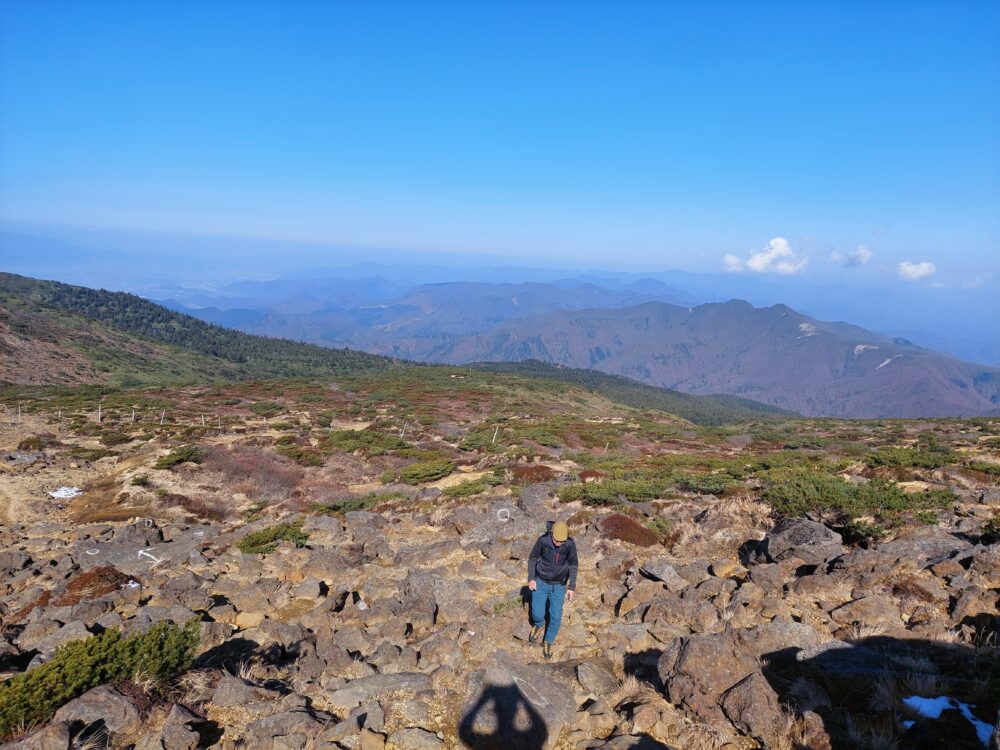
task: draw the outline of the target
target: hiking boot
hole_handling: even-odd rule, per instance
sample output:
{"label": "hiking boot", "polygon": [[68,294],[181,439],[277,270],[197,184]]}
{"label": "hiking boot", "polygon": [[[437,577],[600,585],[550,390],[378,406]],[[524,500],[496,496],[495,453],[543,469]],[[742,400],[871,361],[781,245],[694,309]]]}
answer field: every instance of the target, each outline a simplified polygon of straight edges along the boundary
{"label": "hiking boot", "polygon": [[539,638],[543,632],[543,628],[539,626],[533,626],[529,634],[528,639],[529,643],[535,643]]}
{"label": "hiking boot", "polygon": [[547,642],[543,642],[543,656],[546,660],[550,660],[552,657],[552,645]]}

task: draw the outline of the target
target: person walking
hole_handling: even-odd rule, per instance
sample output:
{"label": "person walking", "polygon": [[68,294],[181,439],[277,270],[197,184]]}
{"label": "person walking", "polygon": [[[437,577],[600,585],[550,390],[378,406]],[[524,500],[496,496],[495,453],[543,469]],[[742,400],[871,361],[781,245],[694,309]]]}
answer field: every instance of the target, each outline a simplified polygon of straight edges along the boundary
{"label": "person walking", "polygon": [[[551,659],[552,647],[561,624],[564,596],[572,601],[575,594],[578,569],[578,558],[576,544],[569,535],[567,523],[557,522],[544,534],[538,538],[529,556],[528,563],[528,586],[532,593],[530,613],[532,626],[528,642],[535,643],[544,631],[543,653],[544,659]],[[546,609],[548,613],[548,627],[545,628]]]}

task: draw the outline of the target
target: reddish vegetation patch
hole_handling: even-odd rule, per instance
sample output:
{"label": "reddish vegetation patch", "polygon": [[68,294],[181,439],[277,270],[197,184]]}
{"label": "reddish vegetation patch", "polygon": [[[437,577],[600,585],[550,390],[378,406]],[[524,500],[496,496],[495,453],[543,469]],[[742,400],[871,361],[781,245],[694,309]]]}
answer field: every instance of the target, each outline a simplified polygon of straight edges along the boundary
{"label": "reddish vegetation patch", "polygon": [[510,468],[511,474],[515,482],[522,483],[536,483],[549,481],[556,476],[556,472],[548,466],[540,465],[515,465]]}
{"label": "reddish vegetation patch", "polygon": [[236,492],[242,492],[252,500],[261,500],[271,503],[286,499],[303,479],[303,472],[301,468],[289,464],[270,453],[248,446],[235,446],[231,451],[221,446],[212,446],[207,448],[201,466],[205,469],[221,473],[227,481],[231,483],[231,489]]}
{"label": "reddish vegetation patch", "polygon": [[598,470],[588,469],[580,472],[579,477],[581,481],[586,482],[600,481],[608,476],[606,473]]}
{"label": "reddish vegetation patch", "polygon": [[617,539],[637,546],[648,547],[657,544],[660,540],[660,536],[654,531],[642,525],[633,519],[620,513],[616,513],[605,518],[601,525],[602,536],[609,539]]}
{"label": "reddish vegetation patch", "polygon": [[75,575],[68,581],[65,591],[57,598],[50,602],[56,606],[71,606],[84,601],[95,599],[117,590],[124,584],[133,579],[111,566],[100,566]]}

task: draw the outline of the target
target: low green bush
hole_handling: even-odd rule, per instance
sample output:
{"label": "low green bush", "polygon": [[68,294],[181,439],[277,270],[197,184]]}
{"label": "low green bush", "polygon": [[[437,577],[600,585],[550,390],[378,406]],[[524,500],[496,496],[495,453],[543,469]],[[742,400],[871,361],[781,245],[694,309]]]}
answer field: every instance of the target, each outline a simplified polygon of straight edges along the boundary
{"label": "low green bush", "polygon": [[397,473],[397,482],[414,485],[437,480],[446,477],[454,471],[456,464],[452,461],[443,459],[413,463],[404,467]]}
{"label": "low green bush", "polygon": [[281,540],[293,543],[296,547],[303,547],[308,540],[309,534],[302,531],[303,519],[292,522],[285,522],[247,534],[238,544],[240,551],[246,554],[266,554],[273,551]]}
{"label": "low green bush", "polygon": [[302,466],[323,466],[325,462],[324,457],[315,450],[310,447],[293,444],[281,444],[276,447],[276,452]]}
{"label": "low green bush", "polygon": [[401,450],[410,447],[410,443],[394,434],[389,434],[376,429],[367,428],[362,430],[348,430],[332,431],[323,437],[320,443],[320,448],[326,452],[337,452],[352,453],[359,451],[367,457],[373,457],[383,455],[389,452]]}
{"label": "low green bush", "polygon": [[868,457],[867,462],[871,467],[888,466],[896,466],[931,469],[941,468],[955,462],[959,458],[953,451],[945,449],[929,450],[892,447],[879,449],[875,454]]}
{"label": "low green bush", "polygon": [[199,463],[204,459],[204,452],[199,447],[192,445],[186,445],[178,448],[167,455],[159,459],[153,464],[153,468],[158,469],[169,469],[183,462]]}
{"label": "low green bush", "polygon": [[736,483],[728,474],[701,474],[687,473],[677,476],[674,480],[674,484],[678,489],[705,494],[721,495],[735,487]]}
{"label": "low green bush", "polygon": [[313,503],[309,506],[309,510],[314,513],[338,516],[351,511],[368,510],[380,504],[407,497],[401,492],[394,491],[378,493],[373,492],[362,496],[343,498],[321,503]]}
{"label": "low green bush", "polygon": [[493,482],[489,481],[492,477],[484,477],[474,480],[466,480],[458,484],[445,488],[442,494],[449,498],[461,498],[468,497],[485,492],[491,486],[495,486]]}
{"label": "low green bush", "polygon": [[968,468],[975,471],[992,475],[1000,476],[1000,463],[995,463],[984,461],[969,461],[964,465]]}
{"label": "low green bush", "polygon": [[587,505],[598,506],[613,506],[625,500],[636,502],[647,501],[665,497],[671,485],[671,481],[668,477],[659,479],[604,479],[603,481],[568,485],[559,490],[559,498],[564,502],[579,500]]}
{"label": "low green bush", "polygon": [[253,413],[266,418],[282,413],[284,409],[280,404],[273,402],[260,401],[249,404],[247,407]]}
{"label": "low green bush", "polygon": [[137,676],[150,677],[160,681],[174,678],[189,668],[199,642],[198,620],[191,620],[184,627],[162,621],[144,633],[136,632],[124,638],[118,630],[110,629],[96,636],[67,644],[57,649],[49,661],[0,685],[0,738],[7,737],[45,722],[63,705],[93,688],[111,682],[123,681]]}
{"label": "low green bush", "polygon": [[766,486],[762,497],[782,516],[802,517],[814,511],[830,512],[846,524],[863,517],[873,517],[878,526],[894,527],[915,519],[927,523],[934,515],[935,511],[945,508],[955,500],[954,495],[946,490],[933,490],[916,493],[907,493],[894,482],[877,479],[855,485],[839,477],[806,468],[773,470],[765,475]]}

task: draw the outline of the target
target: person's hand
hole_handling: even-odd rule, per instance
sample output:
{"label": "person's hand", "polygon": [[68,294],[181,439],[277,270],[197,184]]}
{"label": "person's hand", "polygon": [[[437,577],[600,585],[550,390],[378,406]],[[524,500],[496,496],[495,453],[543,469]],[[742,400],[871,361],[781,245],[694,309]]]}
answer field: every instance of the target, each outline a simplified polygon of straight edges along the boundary
{"label": "person's hand", "polygon": [[575,591],[571,589],[567,591],[567,598],[571,603],[574,597],[575,593]]}
{"label": "person's hand", "polygon": [[536,582],[535,580],[531,580],[528,582],[528,586],[529,590],[534,591],[536,590]]}

